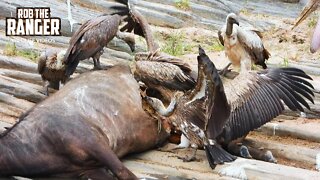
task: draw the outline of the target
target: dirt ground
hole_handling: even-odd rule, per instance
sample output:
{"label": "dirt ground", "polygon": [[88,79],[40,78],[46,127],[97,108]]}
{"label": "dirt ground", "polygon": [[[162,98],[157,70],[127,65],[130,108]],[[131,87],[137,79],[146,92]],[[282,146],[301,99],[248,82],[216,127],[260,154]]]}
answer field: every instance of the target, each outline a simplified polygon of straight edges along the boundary
{"label": "dirt ground", "polygon": [[[267,65],[279,66],[282,67],[289,66],[296,63],[303,63],[311,67],[320,69],[320,51],[312,55],[309,50],[311,37],[319,12],[317,12],[292,31],[291,28],[294,22],[294,18],[286,18],[267,15],[251,14],[246,11],[242,11],[240,16],[253,20],[259,18],[270,22],[274,24],[272,28],[264,32],[263,33],[263,40],[265,47],[271,54],[271,58],[268,60]],[[217,31],[208,30],[195,27],[178,29],[171,29],[160,27],[152,27],[156,39],[164,51],[171,45],[166,43],[172,41],[173,47],[182,48],[181,52],[177,52],[176,56],[180,56],[188,62],[195,70],[197,66],[196,60],[198,45],[201,45],[207,52],[218,68],[222,68],[228,63],[228,59],[224,55],[223,47],[219,43],[217,37]],[[266,140],[273,142],[277,142],[288,145],[294,145],[320,151],[320,143],[289,137],[269,136],[256,132],[251,132],[248,137],[261,141]],[[288,124],[305,129],[310,129],[310,131],[319,131],[320,125],[320,114],[319,118],[314,119],[292,118],[294,120],[287,121]],[[278,163],[285,165],[312,170],[316,170],[315,165],[281,157],[277,157]],[[320,75],[312,74],[313,80],[314,78],[313,84],[316,90],[320,91]],[[320,109],[320,99],[316,98],[316,103],[312,108]],[[0,114],[0,119],[7,119],[11,123],[15,121],[15,118],[2,118]],[[138,38],[138,43],[145,45],[144,39]],[[111,64],[116,64],[118,61],[110,60],[106,61]],[[0,53],[3,54],[3,50],[0,48]],[[42,44],[41,47],[49,47]],[[281,119],[277,119],[277,121],[282,121]]]}

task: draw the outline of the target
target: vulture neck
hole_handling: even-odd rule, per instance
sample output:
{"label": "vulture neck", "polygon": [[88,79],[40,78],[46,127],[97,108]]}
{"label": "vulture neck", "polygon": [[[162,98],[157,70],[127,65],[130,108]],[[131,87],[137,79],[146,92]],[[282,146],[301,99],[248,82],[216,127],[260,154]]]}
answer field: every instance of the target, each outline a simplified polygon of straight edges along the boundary
{"label": "vulture neck", "polygon": [[228,36],[232,36],[231,35],[233,31],[233,23],[228,21],[227,22],[226,31],[226,35]]}
{"label": "vulture neck", "polygon": [[145,37],[147,43],[148,49],[151,52],[155,52],[159,47],[157,43],[155,43],[152,33],[151,29],[146,19],[133,7],[131,9],[131,14],[133,18],[136,22],[140,24],[142,30]]}

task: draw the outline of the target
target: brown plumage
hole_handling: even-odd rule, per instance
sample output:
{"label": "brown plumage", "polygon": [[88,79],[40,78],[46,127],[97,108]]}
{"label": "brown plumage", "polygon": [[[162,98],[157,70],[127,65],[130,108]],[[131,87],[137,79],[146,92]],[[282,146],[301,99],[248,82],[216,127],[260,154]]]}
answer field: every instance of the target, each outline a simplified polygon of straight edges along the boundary
{"label": "brown plumage", "polygon": [[[284,104],[294,111],[304,111],[303,106],[310,110],[310,108],[304,97],[313,103],[313,94],[312,89],[313,87],[306,79],[312,79],[301,70],[294,68],[279,68],[265,70],[259,72],[249,71],[245,73],[241,73],[233,79],[229,79],[223,78],[224,88],[224,94],[222,86],[218,92],[216,88],[203,88],[203,84],[209,82],[203,81],[204,74],[199,73],[196,87],[191,91],[186,92],[180,99],[173,99],[177,101],[175,109],[170,108],[164,109],[162,105],[156,105],[155,108],[158,112],[161,107],[163,114],[168,114],[171,120],[186,136],[194,146],[206,145],[204,139],[198,138],[205,135],[209,142],[213,143],[217,142],[227,148],[229,143],[238,138],[244,136],[251,131],[270,121],[284,110]],[[220,156],[215,153],[222,152],[219,146],[208,146],[206,149],[208,159],[212,168],[215,164],[233,160],[232,157],[225,153]],[[214,101],[218,101],[217,106],[212,106],[212,108],[208,108],[208,101],[213,100],[206,96],[212,96]],[[218,86],[223,81],[218,81],[218,75],[213,75],[215,86]],[[228,116],[226,122],[222,121],[226,115],[230,105],[230,116]],[[201,67],[200,65],[198,71],[201,72]],[[169,110],[174,112],[165,112]],[[174,106],[170,103],[170,107]],[[208,58],[203,55],[203,58]]]}
{"label": "brown plumage", "polygon": [[46,51],[42,53],[40,57],[38,59],[38,72],[41,76],[44,82],[46,90],[45,90],[47,95],[49,95],[48,87],[49,89],[49,87],[54,89],[59,90],[60,83],[61,83],[65,84],[68,78],[65,74],[65,65],[63,64],[63,60],[65,51],[58,52],[53,50],[46,50]]}
{"label": "brown plumage", "polygon": [[124,21],[127,23],[119,30],[121,31],[132,32],[132,31],[136,34],[145,38],[147,43],[147,45],[149,52],[154,52],[158,50],[159,46],[155,41],[153,37],[152,32],[147,20],[146,19],[140,12],[136,10],[133,4],[132,4],[127,0],[115,0],[115,1],[124,5],[126,6],[112,6],[111,8],[116,10],[117,12],[113,14],[119,14],[117,15],[125,16]]}
{"label": "brown plumage", "polygon": [[[72,75],[80,61],[88,58],[92,57],[94,62],[94,66],[96,69],[100,69],[100,60],[99,62],[100,55],[98,55],[109,42],[117,35],[120,22],[121,22],[121,17],[118,15],[104,15],[91,19],[85,22],[73,35],[70,40],[69,47],[67,50],[64,63],[68,66],[66,70],[66,75],[68,76]],[[123,38],[128,44],[134,51],[134,44],[133,39],[131,40],[127,38]],[[123,36],[117,36],[121,38]]]}
{"label": "brown plumage", "polygon": [[[224,150],[215,142],[215,138],[220,134],[229,116],[230,110],[224,91],[223,85],[216,68],[205,53],[203,49],[199,48],[198,65],[198,79],[195,87],[181,96],[177,98],[176,108],[170,113],[163,111],[163,114],[169,114],[170,121],[175,125],[177,129],[181,130],[184,136],[187,137],[191,144],[191,147],[196,148],[204,146],[210,166],[214,168],[216,164],[233,161],[235,158]],[[161,106],[155,105],[151,101],[151,105],[158,111]],[[188,159],[186,160],[192,160],[192,157]]]}
{"label": "brown plumage", "polygon": [[123,1],[119,0],[118,2],[126,5],[125,7],[121,6],[115,6],[111,8],[118,10],[117,14],[124,16],[129,16],[124,20],[128,23],[120,30],[131,32],[133,29],[136,34],[145,37],[147,44],[149,53],[137,53],[135,56],[135,61],[132,66],[132,70],[135,77],[138,81],[142,81],[148,88],[147,91],[156,92],[151,94],[161,94],[161,99],[166,102],[170,101],[172,96],[173,90],[187,91],[193,87],[195,83],[194,79],[191,76],[191,69],[189,65],[181,60],[175,57],[159,52],[159,46],[154,40],[151,29],[145,17],[140,14],[131,4],[128,4],[128,1]]}
{"label": "brown plumage", "polygon": [[294,68],[277,68],[275,69],[269,69],[258,72],[250,71],[246,73],[240,74],[232,80],[224,79],[225,92],[229,103],[231,107],[231,114],[222,134],[220,136],[220,140],[227,144],[231,141],[243,136],[255,129],[270,121],[281,113],[284,109],[284,104],[294,111],[304,111],[303,106],[310,110],[309,106],[304,98],[308,99],[312,104],[314,95],[312,91],[313,87],[306,79],[312,79],[301,70]]}
{"label": "brown plumage", "polygon": [[257,65],[261,65],[265,70],[267,67],[265,61],[270,58],[270,53],[265,49],[263,44],[261,40],[261,34],[254,30],[245,29],[239,26],[239,23],[235,14],[232,13],[227,16],[226,20],[226,24],[218,33],[219,39],[221,44],[225,46],[225,51],[226,55],[229,59],[234,67],[238,69],[247,70],[251,70],[251,62]]}

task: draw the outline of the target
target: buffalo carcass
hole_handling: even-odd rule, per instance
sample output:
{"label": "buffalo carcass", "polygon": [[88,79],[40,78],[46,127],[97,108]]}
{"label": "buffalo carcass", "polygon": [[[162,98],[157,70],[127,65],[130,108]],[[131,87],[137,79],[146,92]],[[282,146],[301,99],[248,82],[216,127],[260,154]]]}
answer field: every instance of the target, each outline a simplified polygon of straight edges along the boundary
{"label": "buffalo carcass", "polygon": [[[36,177],[81,177],[95,179],[110,179],[113,175],[120,179],[136,179],[135,175],[124,166],[118,158],[130,153],[143,151],[153,147],[166,138],[166,132],[158,130],[158,122],[143,110],[139,88],[139,86],[127,66],[116,66],[106,71],[104,70],[85,73],[67,84],[64,88],[37,105],[19,119],[21,120],[1,135],[0,140],[0,177],[19,176],[35,178]],[[107,170],[111,171],[112,175]]]}

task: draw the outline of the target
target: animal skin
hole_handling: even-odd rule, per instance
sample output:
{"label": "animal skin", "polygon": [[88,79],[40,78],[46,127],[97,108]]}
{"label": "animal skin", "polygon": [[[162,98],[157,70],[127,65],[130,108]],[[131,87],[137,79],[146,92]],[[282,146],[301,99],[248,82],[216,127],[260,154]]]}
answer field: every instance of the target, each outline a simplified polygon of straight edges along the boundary
{"label": "animal skin", "polygon": [[112,175],[105,169],[109,170],[119,179],[137,179],[135,175],[122,164],[119,159],[129,153],[140,152],[154,147],[159,143],[166,139],[167,135],[164,131],[158,132],[158,122],[143,110],[138,84],[127,66],[116,66],[106,71],[104,70],[85,73],[68,83],[59,91],[37,105],[20,118],[19,122],[2,134],[0,138],[0,177],[19,176],[35,178],[40,177],[63,177],[101,179],[111,179]]}

